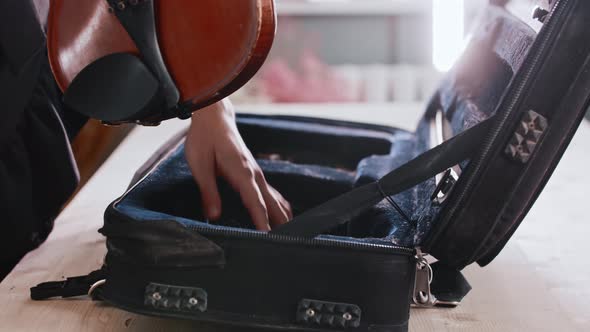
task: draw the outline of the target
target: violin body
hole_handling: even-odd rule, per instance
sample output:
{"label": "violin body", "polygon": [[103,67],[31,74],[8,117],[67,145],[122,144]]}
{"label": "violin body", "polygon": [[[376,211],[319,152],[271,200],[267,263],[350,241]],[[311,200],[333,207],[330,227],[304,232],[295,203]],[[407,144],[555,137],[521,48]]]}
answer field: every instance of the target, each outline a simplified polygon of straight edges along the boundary
{"label": "violin body", "polygon": [[[138,2],[153,1],[157,42],[164,64],[179,93],[179,102],[193,111],[213,103],[236,91],[252,77],[262,65],[272,45],[276,28],[276,19],[273,0],[135,0],[134,5]],[[94,62],[108,55],[120,53],[132,54],[141,59],[142,55],[133,39],[115,14],[126,5],[130,7],[134,0],[123,0],[117,2],[123,7],[111,6],[107,0],[52,0],[49,15],[47,36],[49,61],[59,87],[65,92],[81,71]]]}

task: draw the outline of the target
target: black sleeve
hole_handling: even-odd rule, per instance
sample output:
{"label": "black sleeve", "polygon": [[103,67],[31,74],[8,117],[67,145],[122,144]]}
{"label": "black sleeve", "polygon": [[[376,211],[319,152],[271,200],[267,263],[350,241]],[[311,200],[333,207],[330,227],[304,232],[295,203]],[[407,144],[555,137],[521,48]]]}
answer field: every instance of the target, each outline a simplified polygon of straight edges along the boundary
{"label": "black sleeve", "polygon": [[63,109],[61,102],[61,95],[49,68],[42,25],[32,1],[14,0],[0,0],[0,226],[0,280],[23,255],[43,242],[52,229],[53,221],[76,188],[78,181],[78,174],[69,145],[69,138],[73,138],[85,121],[83,117]]}

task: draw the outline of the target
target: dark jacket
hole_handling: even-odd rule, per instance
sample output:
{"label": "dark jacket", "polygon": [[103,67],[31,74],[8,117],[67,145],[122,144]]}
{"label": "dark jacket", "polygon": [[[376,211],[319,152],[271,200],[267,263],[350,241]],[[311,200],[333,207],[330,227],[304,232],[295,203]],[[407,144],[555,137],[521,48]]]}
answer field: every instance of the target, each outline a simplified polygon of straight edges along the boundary
{"label": "dark jacket", "polygon": [[0,279],[29,251],[40,245],[47,237],[53,226],[53,221],[66,201],[74,191],[78,182],[78,172],[68,143],[86,120],[81,116],[64,110],[61,100],[61,94],[52,76],[47,59],[45,41],[45,29],[48,0],[0,0],[0,113],[2,117],[0,121]]}

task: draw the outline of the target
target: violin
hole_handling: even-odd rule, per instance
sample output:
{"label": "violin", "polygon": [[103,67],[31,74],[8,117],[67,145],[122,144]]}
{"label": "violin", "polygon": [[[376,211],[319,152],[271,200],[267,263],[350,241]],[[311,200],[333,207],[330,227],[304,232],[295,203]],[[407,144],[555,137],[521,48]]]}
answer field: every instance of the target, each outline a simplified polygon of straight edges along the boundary
{"label": "violin", "polygon": [[172,117],[189,118],[192,112],[225,98],[249,81],[265,61],[272,45],[276,29],[275,0],[52,0],[48,16],[47,41],[49,62],[57,83],[64,94],[64,103],[67,107],[108,124],[132,122],[153,126]]}

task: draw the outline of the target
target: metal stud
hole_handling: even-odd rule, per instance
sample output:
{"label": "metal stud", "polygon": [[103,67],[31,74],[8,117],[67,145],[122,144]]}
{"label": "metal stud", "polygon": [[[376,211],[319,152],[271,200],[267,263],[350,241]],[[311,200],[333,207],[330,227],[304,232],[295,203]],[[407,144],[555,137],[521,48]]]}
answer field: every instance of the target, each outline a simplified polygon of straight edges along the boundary
{"label": "metal stud", "polygon": [[121,2],[118,2],[117,6],[119,10],[124,10],[126,7],[125,3],[123,1],[119,1]]}
{"label": "metal stud", "polygon": [[191,297],[188,301],[190,305],[194,305],[193,306],[198,304],[199,302],[199,300],[197,298],[193,297]]}
{"label": "metal stud", "polygon": [[162,298],[161,294],[159,292],[155,292],[152,294],[152,298],[157,301],[161,300]]}
{"label": "metal stud", "polygon": [[350,313],[347,312],[342,315],[342,316],[344,320],[348,321],[352,320],[353,317],[352,316]]}
{"label": "metal stud", "polygon": [[306,310],[306,315],[309,317],[314,317],[316,313],[315,312],[313,309],[310,308]]}

